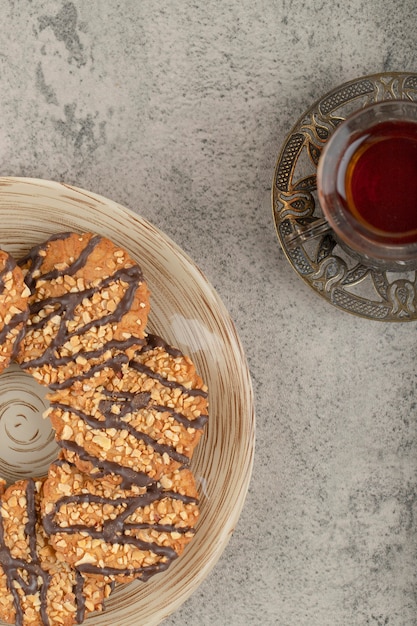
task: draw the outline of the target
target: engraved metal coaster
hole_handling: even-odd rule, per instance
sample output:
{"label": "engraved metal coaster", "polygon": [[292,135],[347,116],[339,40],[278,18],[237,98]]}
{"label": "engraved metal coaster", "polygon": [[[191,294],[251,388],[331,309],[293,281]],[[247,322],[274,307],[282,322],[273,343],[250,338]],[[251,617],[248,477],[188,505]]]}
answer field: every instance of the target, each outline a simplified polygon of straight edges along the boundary
{"label": "engraved metal coaster", "polygon": [[359,78],[336,88],[313,105],[298,121],[286,139],[279,155],[275,169],[272,192],[273,215],[278,236],[283,250],[292,266],[301,278],[320,295],[336,307],[353,314],[370,319],[384,321],[409,321],[417,319],[417,271],[388,271],[362,265],[348,248],[339,246],[331,230],[303,243],[291,244],[291,238],[295,236],[301,226],[322,219],[322,212],[317,198],[316,179],[317,166],[322,149],[338,125],[350,114],[371,103],[391,99],[417,100],[417,74],[403,73],[381,73]]}

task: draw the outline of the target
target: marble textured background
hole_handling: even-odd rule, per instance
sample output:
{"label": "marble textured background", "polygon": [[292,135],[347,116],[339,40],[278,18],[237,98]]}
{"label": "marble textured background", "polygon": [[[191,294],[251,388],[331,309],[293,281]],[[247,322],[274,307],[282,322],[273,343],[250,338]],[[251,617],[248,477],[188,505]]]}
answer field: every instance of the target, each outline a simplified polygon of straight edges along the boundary
{"label": "marble textured background", "polygon": [[358,319],[332,308],[306,287],[288,265],[278,245],[271,217],[270,190],[276,157],[288,129],[311,103],[340,83],[368,73],[398,70],[417,71],[416,47],[417,15],[413,0],[347,0],[343,3],[307,0],[170,0],[91,0],[0,0],[0,173],[60,180],[100,193],[136,211],[166,232],[195,260],[214,285],[232,315],[244,345],[253,378],[257,415],[257,451],[250,491],[236,531],[216,568],[191,598],[164,624],[214,626],[409,626],[417,624],[417,528],[416,323],[391,325]]}

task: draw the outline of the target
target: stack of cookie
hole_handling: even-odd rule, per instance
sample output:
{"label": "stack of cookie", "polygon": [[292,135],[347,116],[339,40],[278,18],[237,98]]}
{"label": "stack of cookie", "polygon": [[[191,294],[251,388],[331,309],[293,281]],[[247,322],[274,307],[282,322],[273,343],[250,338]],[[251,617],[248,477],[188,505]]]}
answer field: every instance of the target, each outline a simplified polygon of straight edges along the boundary
{"label": "stack of cookie", "polygon": [[[149,292],[140,269],[127,252],[101,236],[65,232],[34,248],[18,267],[5,255],[5,270],[0,275],[0,336],[10,339],[0,367],[6,367],[12,357],[49,390],[49,414],[61,451],[59,460],[52,464],[45,478],[17,482],[3,492],[0,513],[0,617],[12,624],[79,624],[88,612],[100,609],[115,583],[146,579],[166,569],[192,539],[199,512],[195,480],[188,467],[207,420],[207,389],[189,357],[146,330],[149,307]],[[1,305],[6,293],[17,301],[5,307],[13,314],[10,320]]]}

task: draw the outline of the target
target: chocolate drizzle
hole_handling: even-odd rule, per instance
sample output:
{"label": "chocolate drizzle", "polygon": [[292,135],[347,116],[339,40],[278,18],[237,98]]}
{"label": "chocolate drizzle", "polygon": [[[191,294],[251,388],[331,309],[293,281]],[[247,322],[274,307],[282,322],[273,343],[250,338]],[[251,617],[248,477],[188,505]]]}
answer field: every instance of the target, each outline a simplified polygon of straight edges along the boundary
{"label": "chocolate drizzle", "polygon": [[85,604],[84,589],[84,578],[80,571],[75,570],[76,582],[74,586],[73,591],[76,601],[76,621],[79,625],[84,621],[86,608]]}
{"label": "chocolate drizzle", "polygon": [[[136,496],[128,495],[112,498],[86,493],[63,496],[54,505],[53,510],[44,517],[43,522],[45,530],[48,534],[76,534],[81,533],[109,544],[128,545],[143,551],[149,551],[161,558],[156,564],[144,565],[139,568],[121,568],[101,567],[90,564],[84,564],[76,565],[80,572],[105,575],[117,575],[134,576],[146,580],[152,575],[167,568],[170,563],[178,556],[175,550],[169,546],[161,546],[154,542],[144,541],[126,532],[139,529],[148,529],[166,533],[177,532],[181,534],[193,533],[194,529],[190,527],[178,527],[174,525],[160,525],[156,523],[130,523],[125,521],[138,509],[146,507],[166,498],[179,500],[186,504],[191,503],[197,504],[198,500],[193,497],[171,491],[164,491],[155,483],[148,488],[146,492]],[[84,503],[108,505],[115,507],[123,507],[122,511],[115,513],[115,519],[104,520],[101,528],[84,524],[74,524],[70,526],[61,527],[54,519],[61,506],[66,506],[73,504],[82,506]]]}
{"label": "chocolate drizzle", "polygon": [[47,248],[49,243],[54,241],[67,239],[72,235],[71,231],[66,233],[58,233],[49,237],[47,241],[33,247],[27,255],[20,260],[19,265],[22,267],[29,263],[31,264],[30,271],[25,278],[25,283],[32,292],[36,281],[34,274],[38,272],[44,260],[44,256],[39,253],[44,252]]}
{"label": "chocolate drizzle", "polygon": [[22,324],[22,328],[16,337],[14,343],[13,356],[15,355],[18,349],[20,342],[23,337],[25,330],[25,324],[28,318],[29,314],[28,308],[19,313],[15,313],[8,324],[5,324],[0,332],[0,343],[2,343],[6,340],[7,336],[12,329]]}
{"label": "chocolate drizzle", "polygon": [[67,440],[58,440],[60,447],[77,455],[83,461],[90,463],[94,468],[94,478],[100,478],[107,474],[116,474],[122,478],[122,487],[127,489],[134,485],[142,487],[153,484],[155,481],[144,472],[137,471],[112,461],[100,459],[89,454],[80,446],[73,441]]}
{"label": "chocolate drizzle", "polygon": [[[51,401],[51,409],[71,413],[82,421],[91,429],[102,431],[113,429],[118,432],[126,431],[137,440],[148,446],[161,456],[166,454],[174,461],[183,466],[189,465],[190,457],[177,452],[174,444],[169,441],[161,442],[129,423],[129,415],[145,409],[150,412],[165,413],[186,428],[203,429],[208,419],[206,413],[191,419],[174,408],[153,403],[151,392],[140,392],[120,391],[113,389],[111,384],[106,388],[106,382],[97,388],[98,400],[94,408],[99,410],[90,414],[84,409],[73,406],[67,396],[56,394]],[[88,372],[58,384],[51,384],[49,388],[58,390],[70,387],[77,381],[94,377],[95,372],[108,369],[110,382],[115,375],[122,378],[129,373],[129,369],[142,374],[157,381],[160,385],[170,389],[179,389],[181,394],[206,398],[208,394],[204,389],[191,389],[174,380],[170,380],[148,367],[137,362],[139,355],[159,347],[175,358],[183,355],[179,350],[170,346],[158,336],[152,334],[147,336],[145,345],[135,353],[135,358],[129,361],[126,355],[118,355],[95,366]],[[78,455],[80,459],[87,461],[102,471],[119,474],[128,471],[136,484],[147,484],[144,473],[128,469],[121,464],[101,459],[87,452],[84,448],[70,440],[58,439],[60,447]],[[129,478],[126,474],[124,479],[127,483]]]}
{"label": "chocolate drizzle", "polygon": [[[46,281],[56,280],[60,276],[69,275],[73,276],[79,270],[84,267],[90,255],[101,240],[101,236],[93,235],[77,259],[69,266],[64,270],[55,269],[43,275],[42,279]],[[35,264],[37,270],[41,265],[37,260]],[[66,233],[65,236],[70,237],[72,233]],[[33,272],[30,272],[32,281],[33,279]]]}
{"label": "chocolate drizzle", "polygon": [[147,337],[146,345],[139,351],[144,352],[151,351],[157,348],[162,348],[165,352],[169,354],[175,358],[184,356],[181,350],[170,345],[161,337],[155,334],[149,333]]}
{"label": "chocolate drizzle", "polygon": [[[33,291],[42,265],[44,261],[44,255],[40,252],[46,252],[49,244],[54,241],[64,240],[69,238],[75,233],[67,232],[54,234],[46,241],[39,245],[32,248],[26,256],[20,260],[19,265],[23,266],[30,262],[30,267],[25,279],[28,288]],[[98,235],[93,235],[78,258],[69,266],[64,270],[55,269],[41,276],[43,280],[53,280],[64,275],[73,275],[84,266],[89,256],[101,239]]]}
{"label": "chocolate drizzle", "polygon": [[131,568],[123,570],[107,566],[97,568],[99,567],[89,564],[83,564],[79,566],[79,570],[87,574],[100,574],[106,576],[117,576],[119,580],[121,576],[126,576],[129,581],[132,576],[139,579],[143,582],[146,582],[151,577],[156,574],[166,570],[174,559],[176,559],[178,555],[173,551],[172,555],[164,561],[162,560],[155,564],[137,568]]}
{"label": "chocolate drizzle", "polygon": [[3,268],[0,272],[0,294],[4,294],[3,293],[5,289],[5,277],[15,269],[15,263],[13,259],[9,254],[5,258],[5,264]]}
{"label": "chocolate drizzle", "polygon": [[[186,464],[190,461],[187,456],[177,453],[173,447],[165,444],[160,444],[154,439],[145,433],[138,431],[130,424],[120,419],[120,415],[115,415],[109,410],[105,410],[103,414],[105,418],[104,421],[96,418],[68,405],[57,403],[53,406],[61,410],[71,412],[84,421],[90,428],[98,430],[103,429],[109,429],[126,430],[132,436],[150,446],[161,456],[166,453],[174,460],[182,464]],[[101,404],[99,408],[103,411]]]}
{"label": "chocolate drizzle", "polygon": [[[70,377],[62,382],[53,383],[49,384],[49,389],[54,390],[58,390],[71,387],[74,383],[91,378],[95,374],[107,368],[111,368],[115,372],[120,372],[122,365],[128,363],[129,359],[125,354],[117,352],[111,359],[91,366],[89,370],[76,376]],[[132,338],[131,341],[121,342],[116,341],[108,342],[106,345],[107,349],[116,350],[116,351],[125,349],[131,343],[136,345],[144,340]],[[83,355],[86,359],[94,359],[100,356],[102,352],[101,350],[90,352],[84,352]],[[61,365],[69,362],[74,357],[62,357],[55,360],[54,365]]]}
{"label": "chocolate drizzle", "polygon": [[50,576],[41,566],[37,552],[36,539],[37,508],[35,500],[35,484],[33,479],[28,479],[26,490],[27,513],[28,521],[25,526],[25,532],[28,542],[28,560],[13,557],[6,544],[2,514],[0,508],[0,564],[6,577],[8,588],[13,598],[14,607],[16,612],[16,626],[22,626],[24,617],[19,595],[16,586],[16,582],[25,595],[34,595],[39,593],[40,604],[39,611],[43,626],[49,626],[50,622],[47,613],[47,594],[50,582]]}
{"label": "chocolate drizzle", "polygon": [[[29,309],[27,309],[21,314],[15,315],[11,322],[15,328],[17,326],[22,322],[23,322],[21,327],[14,341],[13,348],[11,355],[11,359],[14,360],[16,359],[19,351],[20,345],[24,337],[26,330],[26,323],[28,319],[29,315]],[[9,324],[9,331],[10,329],[11,324]]]}
{"label": "chocolate drizzle", "polygon": [[[97,285],[91,286],[79,291],[70,291],[57,298],[50,297],[42,300],[35,300],[30,307],[30,313],[33,317],[43,309],[50,306],[53,310],[40,321],[31,325],[31,330],[41,330],[51,318],[58,315],[61,319],[55,336],[42,355],[34,359],[22,362],[21,365],[23,369],[41,367],[48,364],[55,368],[75,360],[81,353],[79,352],[74,355],[60,356],[59,349],[74,336],[83,336],[91,329],[110,324],[117,324],[131,308],[138,286],[143,282],[143,275],[139,266],[135,264],[130,267],[125,267],[115,271],[112,275],[101,279]],[[70,265],[64,269],[56,269],[39,276],[40,269],[44,260],[40,252],[45,251],[50,241],[71,237],[71,232],[53,237],[44,244],[34,248],[19,264],[23,266],[29,263],[29,267],[25,280],[27,285],[33,293],[37,280],[50,281],[55,280],[61,276],[73,276],[87,263],[90,256],[96,247],[103,239],[99,236],[92,236],[76,260]],[[126,283],[127,287],[114,312],[104,315],[100,318],[91,320],[74,331],[68,331],[68,323],[74,318],[75,310],[83,301],[118,281]],[[142,339],[131,337],[123,341],[114,341],[106,342],[97,350],[82,353],[88,359],[96,359],[103,355],[107,350],[124,350],[128,347],[142,344]]]}
{"label": "chocolate drizzle", "polygon": [[190,396],[194,396],[207,397],[207,392],[201,389],[190,389],[182,385],[175,381],[168,380],[161,375],[154,371],[148,367],[132,359],[129,364],[131,368],[139,372],[144,374],[149,377],[155,379],[162,384],[168,388],[175,389],[173,388],[180,389],[182,393],[184,393]]}
{"label": "chocolate drizzle", "polygon": [[[25,325],[29,316],[29,310],[27,306],[25,309],[19,313],[15,313],[12,315],[9,323],[5,324],[0,332],[0,343],[4,343],[10,331],[20,325],[23,325],[13,342],[13,348],[11,356],[12,359],[16,357],[17,352],[25,331]],[[5,285],[5,279],[7,275],[13,272],[16,266],[14,259],[9,254],[5,258],[5,263],[3,268],[0,272],[0,296],[4,294],[6,286]]]}
{"label": "chocolate drizzle", "polygon": [[[51,575],[43,568],[38,552],[37,541],[37,536],[39,532],[38,525],[40,521],[40,508],[34,479],[28,479],[21,485],[25,484],[26,509],[24,513],[27,515],[28,520],[25,525],[24,532],[27,542],[27,556],[19,558],[13,557],[6,543],[2,509],[0,505],[0,566],[6,576],[7,586],[12,596],[16,615],[15,622],[16,626],[22,626],[24,622],[24,613],[18,588],[22,589],[23,595],[38,595],[39,601],[38,609],[42,626],[52,626],[48,616],[48,594],[52,579]],[[77,623],[81,623],[84,619],[86,609],[84,591],[85,580],[82,572],[74,570],[75,581],[73,587]]]}
{"label": "chocolate drizzle", "polygon": [[[151,410],[163,413],[168,413],[178,422],[187,428],[191,428],[202,429],[208,421],[208,415],[203,414],[191,420],[171,407],[155,404],[150,402],[151,397],[148,393],[149,399],[147,403],[143,404],[141,398],[145,392],[136,393],[128,392],[120,392],[110,391],[103,389],[102,391],[103,395],[108,396],[110,400],[102,400],[99,405],[100,411],[103,413],[109,411],[114,404],[118,404],[120,409],[119,419],[127,414],[138,410],[145,407]],[[177,388],[181,387],[179,384]]]}

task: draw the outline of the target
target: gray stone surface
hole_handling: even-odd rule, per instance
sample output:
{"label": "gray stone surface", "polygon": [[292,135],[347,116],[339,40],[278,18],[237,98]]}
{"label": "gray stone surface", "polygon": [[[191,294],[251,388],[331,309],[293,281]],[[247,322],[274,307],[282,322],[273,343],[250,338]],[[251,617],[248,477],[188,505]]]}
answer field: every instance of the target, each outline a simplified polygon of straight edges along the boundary
{"label": "gray stone surface", "polygon": [[144,216],[171,237],[195,260],[218,291],[234,319],[244,345],[253,378],[257,415],[257,450],[250,491],[234,535],[213,572],[165,625],[238,626],[409,626],[417,624],[417,470],[416,377],[417,340],[415,323],[390,325],[359,319],[334,309],[309,290],[288,265],[278,245],[271,217],[270,188],[278,150],[290,127],[313,101],[340,83],[368,73],[398,70],[416,71],[416,8],[413,0],[322,2],[311,0],[232,0],[111,1],[0,0],[0,172],[4,175],[28,176],[65,181],[112,198]]}

